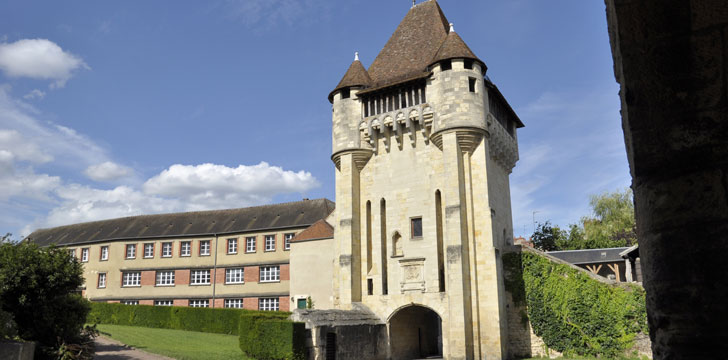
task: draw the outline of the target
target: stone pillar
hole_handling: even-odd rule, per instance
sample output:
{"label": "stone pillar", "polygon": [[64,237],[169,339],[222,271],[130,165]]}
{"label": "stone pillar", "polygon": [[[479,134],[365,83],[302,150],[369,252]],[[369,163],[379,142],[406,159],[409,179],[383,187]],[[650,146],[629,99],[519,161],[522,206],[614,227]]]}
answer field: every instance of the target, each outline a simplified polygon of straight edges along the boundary
{"label": "stone pillar", "polygon": [[336,175],[336,217],[335,240],[339,249],[336,260],[339,266],[338,280],[339,284],[338,289],[341,308],[351,308],[351,302],[361,302],[361,257],[360,236],[359,171],[352,152],[339,155],[339,169]]}
{"label": "stone pillar", "polygon": [[626,282],[633,282],[632,271],[632,265],[630,260],[628,256],[626,259],[625,257],[625,272]]}
{"label": "stone pillar", "polygon": [[725,304],[728,294],[725,266],[728,252],[728,5],[725,0],[645,0],[641,1],[607,0],[607,17],[616,79],[621,84],[622,122],[633,182],[637,228],[647,301],[648,319],[654,359],[703,359],[721,357],[728,353],[728,308]]}
{"label": "stone pillar", "polygon": [[444,241],[446,245],[446,264],[447,282],[446,287],[449,300],[449,307],[448,314],[444,317],[443,332],[447,331],[447,344],[443,344],[446,359],[471,359],[473,355],[472,315],[470,294],[469,273],[469,261],[466,204],[464,182],[463,157],[457,139],[456,131],[442,133],[442,146],[444,165],[445,183],[442,193],[445,211],[444,222]]}

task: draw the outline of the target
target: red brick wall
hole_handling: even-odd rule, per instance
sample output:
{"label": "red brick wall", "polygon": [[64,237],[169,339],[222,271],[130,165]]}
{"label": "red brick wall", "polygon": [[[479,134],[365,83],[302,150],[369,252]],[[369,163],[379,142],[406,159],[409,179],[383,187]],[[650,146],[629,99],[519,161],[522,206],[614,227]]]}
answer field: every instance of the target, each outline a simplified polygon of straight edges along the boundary
{"label": "red brick wall", "polygon": [[114,300],[109,300],[111,301],[107,301],[107,303],[120,303],[120,301]]}
{"label": "red brick wall", "polygon": [[243,301],[243,305],[244,309],[254,310],[258,310],[258,298],[256,297],[251,297],[249,298],[244,298]]}
{"label": "red brick wall", "polygon": [[[190,270],[186,269],[184,270],[176,270],[175,273],[175,284],[178,285],[188,285],[190,280]],[[183,305],[186,306],[187,304]]]}
{"label": "red brick wall", "polygon": [[284,296],[279,298],[279,310],[282,311],[290,311],[290,299],[288,296]]}
{"label": "red brick wall", "polygon": [[217,297],[214,301],[214,307],[217,308],[223,308],[224,306],[224,299],[218,298]]}
{"label": "red brick wall", "polygon": [[139,305],[154,305],[154,300],[139,300]]}
{"label": "red brick wall", "polygon": [[[244,268],[244,280],[246,283],[249,282],[259,282],[260,271],[258,266],[249,266]],[[256,301],[256,310],[257,308],[257,299]]]}
{"label": "red brick wall", "polygon": [[215,272],[216,272],[216,276],[215,281],[216,283],[221,284],[225,282],[225,268],[217,268]]}
{"label": "red brick wall", "polygon": [[281,264],[280,267],[280,280],[283,281],[289,281],[290,279],[290,270],[289,272],[290,267],[289,264]]}
{"label": "red brick wall", "polygon": [[155,284],[155,271],[142,271],[141,273],[141,277],[140,282],[141,286],[154,286]]}
{"label": "red brick wall", "polygon": [[189,306],[189,301],[186,299],[174,299],[173,302],[173,306],[178,306],[185,307]]}

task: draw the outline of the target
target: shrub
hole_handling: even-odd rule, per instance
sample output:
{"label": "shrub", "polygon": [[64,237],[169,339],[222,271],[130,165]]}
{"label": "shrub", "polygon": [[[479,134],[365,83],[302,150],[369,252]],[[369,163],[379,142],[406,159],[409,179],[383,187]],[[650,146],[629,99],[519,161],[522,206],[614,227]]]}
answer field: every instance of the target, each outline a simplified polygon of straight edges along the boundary
{"label": "shrub", "polygon": [[76,293],[83,283],[82,266],[78,261],[69,256],[65,250],[53,247],[41,248],[34,244],[26,241],[18,243],[0,242],[0,296],[1,310],[10,314],[17,326],[17,334],[21,339],[39,342],[38,357],[53,357],[53,353],[63,344],[74,344],[81,341],[80,336],[89,308],[89,302]]}
{"label": "shrub", "polygon": [[[534,253],[525,252],[520,255],[523,268],[523,278],[529,319],[535,334],[541,337],[547,346],[558,351],[573,355],[615,357],[620,355],[633,344],[636,333],[647,333],[645,294],[643,289],[634,285],[612,285],[599,282],[591,278],[586,274],[563,264],[555,263]],[[509,259],[508,263],[518,263],[512,259]],[[508,254],[508,256],[518,256],[518,254]]]}
{"label": "shrub", "polygon": [[263,313],[256,314],[243,314],[240,319],[239,332],[241,350],[247,355],[256,359],[270,360],[287,359],[305,359],[305,325],[302,323],[294,322],[267,314]]}
{"label": "shrub", "polygon": [[92,303],[87,322],[95,323],[172,329],[224,334],[238,335],[239,323],[242,314],[257,314],[261,313],[269,317],[285,319],[291,314],[287,312],[262,312],[250,310],[222,308],[202,308],[132,305],[105,303]]}

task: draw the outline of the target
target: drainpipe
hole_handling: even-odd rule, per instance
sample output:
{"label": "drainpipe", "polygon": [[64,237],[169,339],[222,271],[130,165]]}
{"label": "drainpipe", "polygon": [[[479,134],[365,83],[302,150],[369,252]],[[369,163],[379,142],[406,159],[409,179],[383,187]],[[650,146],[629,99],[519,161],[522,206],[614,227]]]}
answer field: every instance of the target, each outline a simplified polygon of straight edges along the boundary
{"label": "drainpipe", "polygon": [[215,238],[214,257],[213,273],[212,280],[213,278],[212,291],[212,306],[210,307],[215,308],[216,289],[217,259],[218,239],[218,235],[214,234]]}

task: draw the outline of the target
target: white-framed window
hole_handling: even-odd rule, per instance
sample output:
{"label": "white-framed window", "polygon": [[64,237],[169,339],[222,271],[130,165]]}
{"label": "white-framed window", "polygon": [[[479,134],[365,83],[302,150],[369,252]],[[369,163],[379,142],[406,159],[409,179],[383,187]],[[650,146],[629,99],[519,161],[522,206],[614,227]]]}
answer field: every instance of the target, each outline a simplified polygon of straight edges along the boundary
{"label": "white-framed window", "polygon": [[242,309],[243,307],[243,299],[225,299],[224,303],[224,307],[227,308],[235,308]]}
{"label": "white-framed window", "polygon": [[259,298],[259,310],[264,311],[278,311],[279,309],[279,298]]}
{"label": "white-framed window", "polygon": [[276,242],[275,235],[266,235],[265,238],[265,250],[266,252],[271,251],[275,251],[276,249]]}
{"label": "white-framed window", "polygon": [[209,300],[189,300],[189,306],[192,307],[202,307],[206,308],[209,307]]}
{"label": "white-framed window", "polygon": [[271,282],[280,281],[280,266],[276,265],[277,266],[260,266],[260,282]]}
{"label": "white-framed window", "polygon": [[101,246],[100,251],[100,259],[101,261],[105,261],[108,260],[109,254],[109,250],[108,246]]}
{"label": "white-framed window", "polygon": [[227,254],[235,254],[237,253],[238,245],[238,239],[236,238],[231,238],[227,239]]}
{"label": "white-framed window", "polygon": [[154,256],[154,244],[152,243],[145,243],[144,246],[144,258],[153,258]]}
{"label": "white-framed window", "polygon": [[225,270],[225,283],[228,284],[239,284],[244,283],[244,269],[242,268],[229,268]]}
{"label": "white-framed window", "polygon": [[162,257],[171,257],[172,255],[172,242],[164,242],[166,243],[162,243]]}
{"label": "white-framed window", "polygon": [[154,302],[154,306],[173,306],[173,300],[155,300]]}
{"label": "white-framed window", "polygon": [[187,256],[191,256],[191,246],[192,246],[190,241],[184,241],[180,243],[180,256],[187,257]]}
{"label": "white-framed window", "polygon": [[290,248],[291,242],[290,244],[291,239],[295,236],[295,233],[286,233],[284,236],[284,250],[290,250]]}
{"label": "white-framed window", "polygon": [[200,245],[199,251],[199,255],[202,256],[209,256],[210,254],[210,240],[201,240],[199,245]]}
{"label": "white-framed window", "polygon": [[193,285],[206,285],[210,284],[210,270],[208,269],[206,270],[192,270],[190,274],[190,284]]}
{"label": "white-framed window", "polygon": [[81,260],[83,262],[88,262],[89,260],[89,248],[82,248],[81,255],[82,253]]}
{"label": "white-framed window", "polygon": [[137,271],[134,271],[130,272],[124,272],[122,278],[122,286],[140,286],[140,284],[141,272]]}
{"label": "white-framed window", "polygon": [[126,258],[128,259],[132,259],[136,257],[136,244],[127,244],[126,247]]}
{"label": "white-framed window", "polygon": [[75,249],[68,249],[68,253],[70,257],[75,259],[76,257],[76,253]]}
{"label": "white-framed window", "polygon": [[106,286],[106,273],[100,273],[98,274],[98,278],[97,287],[100,288],[105,288]]}
{"label": "white-framed window", "polygon": [[256,237],[252,236],[250,237],[246,237],[246,253],[252,253],[256,252]]}
{"label": "white-framed window", "polygon": [[139,305],[139,301],[137,300],[123,300],[122,299],[121,304],[128,305]]}
{"label": "white-framed window", "polygon": [[169,271],[157,271],[156,274],[156,285],[159,286],[171,286],[175,284],[175,271],[171,270]]}

